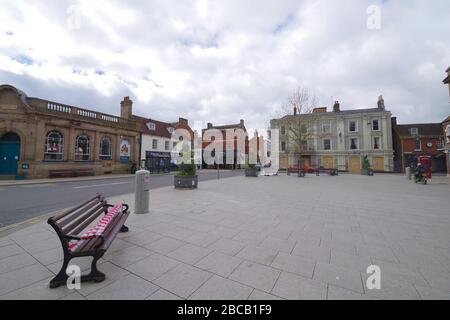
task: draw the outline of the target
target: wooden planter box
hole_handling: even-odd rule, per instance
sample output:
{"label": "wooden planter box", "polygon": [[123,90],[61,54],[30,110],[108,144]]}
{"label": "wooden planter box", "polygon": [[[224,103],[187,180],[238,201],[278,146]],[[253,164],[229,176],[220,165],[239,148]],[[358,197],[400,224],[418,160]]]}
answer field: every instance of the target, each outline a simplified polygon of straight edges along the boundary
{"label": "wooden planter box", "polygon": [[174,187],[180,189],[193,189],[197,188],[198,184],[198,177],[197,175],[193,176],[179,176],[175,175],[174,178]]}

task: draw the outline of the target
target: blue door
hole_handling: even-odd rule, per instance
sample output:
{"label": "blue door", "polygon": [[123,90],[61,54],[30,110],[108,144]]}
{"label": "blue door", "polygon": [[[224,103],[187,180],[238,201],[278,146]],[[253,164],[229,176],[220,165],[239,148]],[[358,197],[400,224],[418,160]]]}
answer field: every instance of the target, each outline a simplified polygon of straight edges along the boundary
{"label": "blue door", "polygon": [[0,141],[0,174],[12,175],[17,173],[17,165],[19,160],[20,154],[20,139],[14,134],[6,134]]}

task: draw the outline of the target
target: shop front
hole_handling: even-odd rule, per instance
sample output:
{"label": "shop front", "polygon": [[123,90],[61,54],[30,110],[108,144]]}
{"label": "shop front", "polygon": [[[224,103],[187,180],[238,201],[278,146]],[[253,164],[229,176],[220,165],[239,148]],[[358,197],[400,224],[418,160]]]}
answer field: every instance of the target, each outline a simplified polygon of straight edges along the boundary
{"label": "shop front", "polygon": [[171,168],[171,157],[169,152],[153,152],[147,151],[146,154],[146,169],[150,171],[150,173],[162,173],[169,172]]}

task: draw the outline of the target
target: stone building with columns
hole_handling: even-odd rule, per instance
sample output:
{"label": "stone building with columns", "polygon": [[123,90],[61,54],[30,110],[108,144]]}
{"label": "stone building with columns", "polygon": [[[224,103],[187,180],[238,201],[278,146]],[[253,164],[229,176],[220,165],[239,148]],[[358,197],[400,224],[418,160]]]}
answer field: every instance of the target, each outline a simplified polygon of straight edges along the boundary
{"label": "stone building with columns", "polygon": [[129,173],[131,164],[139,162],[140,126],[132,118],[132,101],[126,96],[121,103],[120,117],[34,97],[29,97],[22,91],[10,85],[0,85],[0,179],[27,178],[46,178],[56,171],[71,171],[76,175],[87,174]]}
{"label": "stone building with columns", "polygon": [[[380,172],[393,172],[393,157],[391,112],[385,109],[384,101],[380,95],[376,108],[341,110],[339,102],[335,102],[333,110],[328,111],[326,107],[316,108],[310,113],[302,114],[293,113],[278,119],[271,120],[270,128],[279,130],[279,165],[281,170],[297,164],[300,159],[300,166],[306,166],[330,168],[336,168],[341,171],[347,171],[351,173],[359,173],[361,169],[363,156],[367,156],[373,169]],[[298,131],[303,133],[301,151],[293,151],[290,126],[299,127]]]}

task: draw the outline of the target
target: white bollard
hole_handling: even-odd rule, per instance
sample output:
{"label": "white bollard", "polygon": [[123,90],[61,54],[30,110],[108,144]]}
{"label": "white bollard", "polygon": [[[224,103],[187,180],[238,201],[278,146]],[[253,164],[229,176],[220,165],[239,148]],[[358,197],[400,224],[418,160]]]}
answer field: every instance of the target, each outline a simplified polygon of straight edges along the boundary
{"label": "white bollard", "polygon": [[135,214],[140,214],[149,213],[149,197],[150,179],[150,175],[149,171],[145,170],[140,170],[135,173],[136,178],[135,179]]}
{"label": "white bollard", "polygon": [[409,180],[411,180],[411,169],[410,167],[406,167],[405,170],[406,174],[406,178]]}

